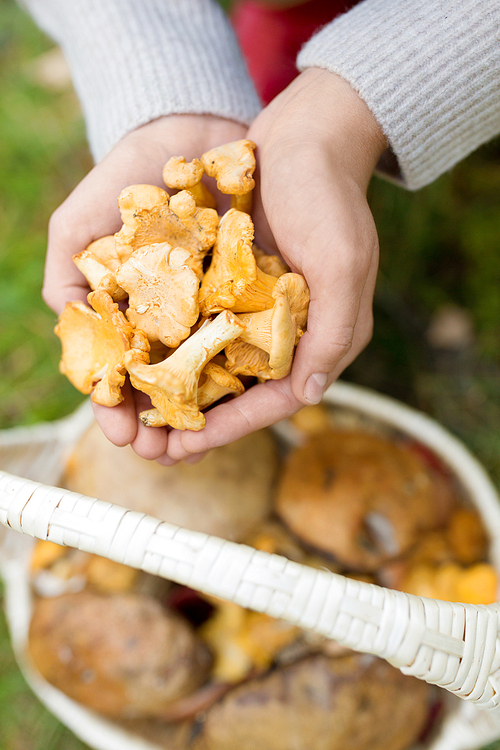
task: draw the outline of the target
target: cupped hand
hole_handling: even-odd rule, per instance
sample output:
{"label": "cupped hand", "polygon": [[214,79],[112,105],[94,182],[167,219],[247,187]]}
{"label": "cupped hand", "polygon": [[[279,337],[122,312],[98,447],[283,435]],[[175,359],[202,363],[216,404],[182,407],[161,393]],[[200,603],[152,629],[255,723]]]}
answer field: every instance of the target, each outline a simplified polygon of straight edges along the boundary
{"label": "cupped hand", "polygon": [[[44,301],[59,315],[68,301],[80,300],[85,301],[89,290],[86,280],[72,261],[72,256],[84,249],[94,240],[119,230],[122,224],[116,200],[123,188],[133,184],[152,184],[164,188],[161,170],[170,157],[182,155],[189,161],[215,146],[245,137],[247,129],[239,123],[209,115],[170,115],[151,122],[131,132],[122,139],[102,162],[95,166],[54,213],[50,220],[43,292]],[[163,462],[170,463],[166,454],[168,433],[166,428],[145,428],[138,418],[138,412],[150,406],[145,396],[127,386],[125,390],[125,400],[116,407],[110,408],[94,405],[96,418],[106,436],[117,445],[131,444],[139,455],[152,459],[164,456]]]}
{"label": "cupped hand", "polygon": [[253,387],[241,396],[208,411],[206,428],[199,432],[170,432],[166,454],[159,461],[167,463],[231,442],[251,432],[290,416],[305,404],[319,403],[324,391],[359,354],[371,338],[373,322],[372,303],[378,265],[378,242],[376,230],[366,197],[367,187],[376,165],[387,144],[379,125],[365,104],[346,81],[336,75],[320,69],[308,69],[256,117],[247,137],[257,143],[258,183],[254,214],[257,244],[271,252],[277,248],[291,269],[305,276],[311,295],[307,328],[298,345],[291,375],[283,380],[266,382]]}

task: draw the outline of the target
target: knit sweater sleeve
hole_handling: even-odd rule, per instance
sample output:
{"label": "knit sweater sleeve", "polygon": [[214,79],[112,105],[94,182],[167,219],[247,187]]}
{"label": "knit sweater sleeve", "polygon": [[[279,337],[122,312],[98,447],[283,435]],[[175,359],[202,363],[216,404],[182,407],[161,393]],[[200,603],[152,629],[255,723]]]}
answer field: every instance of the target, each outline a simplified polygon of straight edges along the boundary
{"label": "knit sweater sleeve", "polygon": [[261,105],[247,71],[229,22],[216,0],[85,0],[22,0],[23,4],[41,28],[61,46],[71,69],[74,84],[83,109],[91,151],[96,161],[101,160],[126,133],[162,115],[175,114],[211,114],[249,124],[260,110]]}
{"label": "knit sweater sleeve", "polygon": [[365,0],[318,32],[303,48],[298,57],[298,68],[320,67],[338,74],[348,81],[366,103],[381,126],[398,161],[400,173],[407,188],[417,189],[431,182],[478,147],[500,133],[500,0]]}

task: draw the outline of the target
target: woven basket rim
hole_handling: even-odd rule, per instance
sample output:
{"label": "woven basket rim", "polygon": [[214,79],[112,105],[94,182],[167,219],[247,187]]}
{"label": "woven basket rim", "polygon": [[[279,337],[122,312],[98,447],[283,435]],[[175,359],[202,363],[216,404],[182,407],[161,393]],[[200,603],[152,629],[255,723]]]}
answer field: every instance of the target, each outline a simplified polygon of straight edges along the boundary
{"label": "woven basket rim", "polygon": [[[495,533],[491,533],[492,549],[492,562],[500,571],[500,506],[498,493],[483,467],[465,446],[432,418],[393,399],[365,388],[337,381],[327,392],[324,402],[353,409],[371,417],[422,442],[454,470],[458,478],[477,506],[485,522]],[[464,744],[468,729],[474,724],[474,734],[482,744],[500,736],[500,720],[497,727],[496,717],[489,717],[482,711],[477,711],[474,706],[461,703],[453,712],[453,726],[449,725],[441,739],[437,738],[433,745],[425,746],[429,750],[457,750],[468,747],[477,747],[469,737],[469,744]],[[21,442],[31,438],[43,440],[41,436],[43,429],[33,428],[15,428],[9,433]],[[112,744],[96,744],[95,738],[81,737],[87,742],[102,750],[111,750]],[[79,410],[78,423],[81,429],[85,419],[85,406]],[[71,432],[71,416],[64,421],[65,436]],[[456,734],[456,726],[463,724],[460,734],[451,745],[451,736]],[[198,533],[182,529],[185,539]],[[57,430],[57,425],[53,423],[46,426],[48,430]],[[448,731],[447,744],[439,744]],[[5,434],[0,433],[0,449]],[[148,743],[141,746],[149,750],[152,746]],[[51,711],[58,712],[51,704]]]}

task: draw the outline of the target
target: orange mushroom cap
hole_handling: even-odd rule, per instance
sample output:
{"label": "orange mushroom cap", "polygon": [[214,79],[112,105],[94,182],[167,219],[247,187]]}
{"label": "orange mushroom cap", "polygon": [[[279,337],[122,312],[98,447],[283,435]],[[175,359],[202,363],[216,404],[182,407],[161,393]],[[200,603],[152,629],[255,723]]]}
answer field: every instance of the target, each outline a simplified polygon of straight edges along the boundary
{"label": "orange mushroom cap", "polygon": [[115,236],[117,253],[123,262],[127,260],[135,249],[155,243],[167,242],[174,247],[181,247],[192,253],[188,264],[200,279],[203,272],[202,266],[204,257],[215,241],[217,227],[219,219],[217,212],[209,208],[198,208],[192,195],[186,191],[170,198],[167,192],[155,186],[147,185],[135,185],[124,189],[119,196],[118,202],[124,226]]}
{"label": "orange mushroom cap", "polygon": [[169,347],[176,347],[190,335],[191,327],[197,322],[199,314],[198,299],[199,279],[187,264],[190,257],[189,251],[179,248],[174,249],[167,243],[155,243],[136,250],[117,272],[117,278],[120,284],[129,293],[129,305],[126,314],[129,321],[146,333],[151,342],[160,341]]}
{"label": "orange mushroom cap", "polygon": [[201,314],[208,315],[226,309],[236,312],[244,312],[261,311],[272,307],[274,303],[272,291],[277,281],[276,277],[264,273],[258,267],[252,249],[254,227],[251,219],[247,214],[231,208],[222,218],[217,233],[217,237],[213,250],[212,262],[202,281],[199,299]]}
{"label": "orange mushroom cap", "polygon": [[251,140],[242,139],[214,148],[202,155],[201,162],[207,174],[216,179],[218,189],[223,193],[233,195],[242,195],[252,190],[255,185],[253,175],[256,165],[254,153],[256,146]]}
{"label": "orange mushroom cap", "polygon": [[98,291],[88,294],[93,310],[80,301],[67,303],[55,328],[56,335],[60,338],[62,346],[62,358],[60,364],[60,370],[81,393],[90,394],[94,388],[92,401],[108,406],[114,406],[122,401],[121,387],[125,380],[124,354],[128,351],[131,361],[145,363],[149,361],[149,344],[145,335],[140,331],[136,331],[113,301],[109,294],[104,291]]}
{"label": "orange mushroom cap", "polygon": [[102,289],[110,294],[116,302],[127,298],[126,292],[117,285],[115,274],[120,265],[120,260],[116,251],[114,235],[108,235],[94,241],[84,250],[72,257],[75,264],[87,280],[91,290]]}

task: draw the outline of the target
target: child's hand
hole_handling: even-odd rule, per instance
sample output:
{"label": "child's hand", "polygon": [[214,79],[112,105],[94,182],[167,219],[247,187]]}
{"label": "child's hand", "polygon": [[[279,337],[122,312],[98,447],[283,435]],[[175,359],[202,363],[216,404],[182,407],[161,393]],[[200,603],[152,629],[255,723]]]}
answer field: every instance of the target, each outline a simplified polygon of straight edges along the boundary
{"label": "child's hand", "polygon": [[387,145],[381,129],[364,103],[343,79],[327,71],[311,69],[304,72],[257,117],[247,136],[256,142],[261,182],[254,213],[257,245],[271,250],[277,247],[292,270],[304,275],[311,293],[307,331],[299,342],[291,376],[281,381],[270,381],[252,388],[241,396],[208,412],[206,428],[199,432],[171,431],[166,455],[160,460],[166,463],[227,443],[293,414],[304,404],[317,403],[325,390],[358,355],[370,340],[372,331],[372,301],[378,265],[378,242],[374,222],[366,200],[366,190],[377,161]]}
{"label": "child's hand", "polygon": [[[159,119],[141,127],[125,136],[101,163],[94,167],[52,216],[50,222],[43,294],[46,303],[59,314],[67,301],[86,300],[89,289],[86,280],[73,263],[72,256],[87,247],[93,240],[118,231],[122,224],[117,203],[118,196],[124,187],[134,184],[153,184],[164,188],[161,170],[170,157],[182,155],[189,161],[215,146],[246,137],[246,128],[236,122],[208,115],[172,115]],[[148,400],[145,396],[129,389],[124,402],[112,408],[94,405],[97,420],[106,436],[117,445],[131,444],[139,455],[148,458],[156,458],[164,454],[167,446],[167,428],[146,428],[137,417],[138,411],[150,407],[148,403],[134,403]]]}

